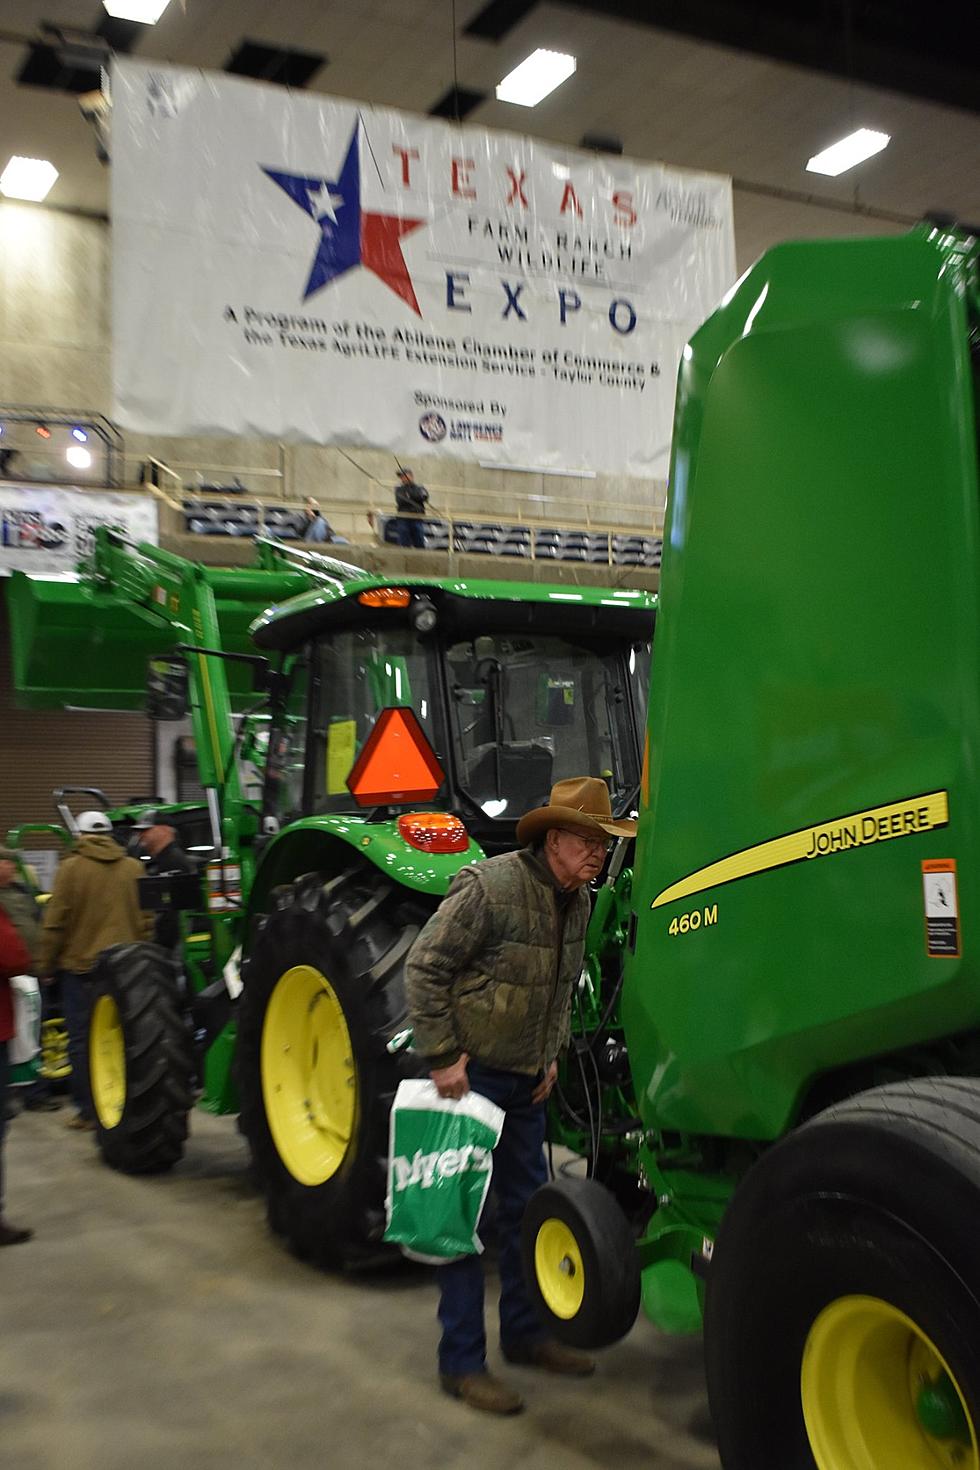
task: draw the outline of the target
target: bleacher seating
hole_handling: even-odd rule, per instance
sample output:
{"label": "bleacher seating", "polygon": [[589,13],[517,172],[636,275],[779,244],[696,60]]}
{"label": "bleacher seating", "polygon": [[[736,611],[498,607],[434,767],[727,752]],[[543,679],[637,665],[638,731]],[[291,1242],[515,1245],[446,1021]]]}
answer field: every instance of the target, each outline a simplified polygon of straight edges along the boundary
{"label": "bleacher seating", "polygon": [[263,505],[258,502],[196,497],[187,497],[182,501],[186,530],[195,534],[250,537],[262,533],[283,539],[301,539],[306,525],[302,509]]}
{"label": "bleacher seating", "polygon": [[[535,558],[587,562],[591,564],[610,564],[632,566],[660,568],[663,538],[636,534],[595,532],[556,528],[530,528],[525,525],[455,521],[453,527],[454,549],[462,553],[531,558],[532,538]],[[426,549],[442,551],[449,549],[449,526],[445,521],[429,518],[425,523]],[[379,517],[379,532],[385,540],[384,527],[393,517]]]}
{"label": "bleacher seating", "polygon": [[[534,558],[590,563],[651,568],[661,567],[662,538],[634,533],[604,533],[554,527],[532,529],[525,525],[490,522],[455,521],[452,528],[453,549],[463,553],[527,559]],[[306,523],[302,509],[234,499],[190,496],[183,500],[185,530],[200,535],[247,537],[263,534],[280,539],[302,539]],[[448,552],[451,526],[444,520],[434,518],[425,520],[425,549]],[[378,516],[376,529],[382,541],[388,541],[387,529],[394,516]]]}

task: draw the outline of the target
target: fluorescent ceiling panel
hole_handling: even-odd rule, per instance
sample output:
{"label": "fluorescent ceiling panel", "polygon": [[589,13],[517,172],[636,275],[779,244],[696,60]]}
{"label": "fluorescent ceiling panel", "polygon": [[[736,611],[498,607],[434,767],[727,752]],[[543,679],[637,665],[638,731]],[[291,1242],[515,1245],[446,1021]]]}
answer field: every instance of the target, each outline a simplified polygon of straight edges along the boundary
{"label": "fluorescent ceiling panel", "polygon": [[9,198],[38,202],[44,199],[59,176],[58,171],[49,161],[15,155],[11,157],[0,177],[0,193]]}
{"label": "fluorescent ceiling panel", "polygon": [[155,24],[169,4],[169,0],[103,0],[104,9],[113,18],[132,21],[150,25]]}
{"label": "fluorescent ceiling panel", "polygon": [[539,48],[530,55],[503,79],[496,87],[496,96],[498,100],[524,106],[535,106],[576,71],[576,58],[566,54]]}
{"label": "fluorescent ceiling panel", "polygon": [[890,135],[862,127],[809,159],[806,166],[807,171],[835,177],[883,150],[890,141]]}

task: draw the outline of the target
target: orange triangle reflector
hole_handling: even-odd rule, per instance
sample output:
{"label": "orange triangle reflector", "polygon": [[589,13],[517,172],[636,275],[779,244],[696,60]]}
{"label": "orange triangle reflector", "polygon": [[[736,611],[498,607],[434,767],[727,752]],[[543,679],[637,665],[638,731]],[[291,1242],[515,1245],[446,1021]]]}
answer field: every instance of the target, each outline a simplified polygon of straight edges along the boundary
{"label": "orange triangle reflector", "polygon": [[413,710],[406,707],[391,707],[381,712],[372,731],[361,750],[347,778],[348,788],[360,806],[408,803],[432,800],[443,782],[444,772]]}

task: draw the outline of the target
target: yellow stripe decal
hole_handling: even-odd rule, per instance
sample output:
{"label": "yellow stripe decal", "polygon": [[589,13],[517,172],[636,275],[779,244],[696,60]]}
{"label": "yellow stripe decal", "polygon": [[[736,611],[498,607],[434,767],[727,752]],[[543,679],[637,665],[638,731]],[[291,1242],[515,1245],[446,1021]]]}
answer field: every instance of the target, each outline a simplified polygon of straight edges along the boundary
{"label": "yellow stripe decal", "polygon": [[703,868],[665,889],[653,901],[650,908],[657,908],[719,885],[776,868],[944,826],[948,823],[948,792],[938,791],[855,813],[785,835],[735,853]]}

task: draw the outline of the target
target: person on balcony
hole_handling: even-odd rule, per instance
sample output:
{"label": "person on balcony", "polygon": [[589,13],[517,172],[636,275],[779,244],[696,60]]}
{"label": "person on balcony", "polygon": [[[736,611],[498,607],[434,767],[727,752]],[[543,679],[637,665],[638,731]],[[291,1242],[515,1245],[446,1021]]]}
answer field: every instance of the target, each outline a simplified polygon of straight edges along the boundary
{"label": "person on balcony", "polygon": [[390,533],[385,539],[404,547],[424,549],[426,522],[420,518],[425,512],[429,498],[427,488],[415,481],[413,470],[401,467],[398,471],[398,483],[394,488],[396,509],[404,514],[389,520],[386,530]]}
{"label": "person on balcony", "polygon": [[323,514],[318,502],[313,497],[308,497],[304,506],[304,515],[306,523],[302,538],[304,542],[317,543],[324,543],[334,540],[334,535],[332,529]]}

